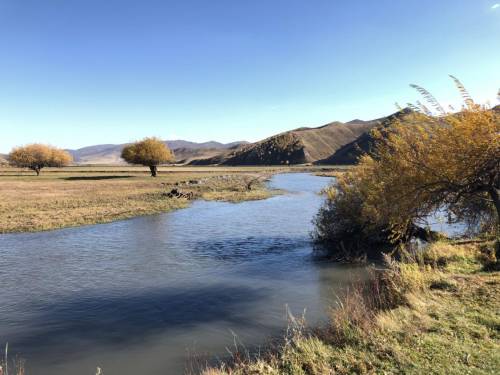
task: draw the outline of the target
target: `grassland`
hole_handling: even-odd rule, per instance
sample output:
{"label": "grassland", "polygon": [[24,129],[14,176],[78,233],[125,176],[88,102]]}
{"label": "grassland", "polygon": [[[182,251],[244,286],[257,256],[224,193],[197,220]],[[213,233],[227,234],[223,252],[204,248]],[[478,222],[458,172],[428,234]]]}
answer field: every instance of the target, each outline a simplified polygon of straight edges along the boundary
{"label": "grassland", "polygon": [[282,343],[274,347],[266,354],[253,357],[247,354],[234,353],[232,363],[223,363],[217,368],[207,368],[203,375],[285,374],[498,374],[500,370],[500,277],[499,271],[486,271],[496,265],[492,245],[435,243],[418,263],[389,262],[385,271],[375,271],[370,281],[353,286],[332,313],[330,323],[320,329],[309,331],[295,321]]}
{"label": "grassland", "polygon": [[275,173],[287,171],[324,170],[319,168],[242,167],[161,167],[157,178],[150,177],[147,168],[127,166],[79,166],[59,169],[53,168],[44,169],[38,178],[32,171],[6,167],[0,169],[0,233],[36,231],[107,222],[143,215],[159,213],[185,207],[189,204],[189,200],[184,198],[172,198],[167,195],[174,188],[182,193],[192,195],[192,199],[221,200],[235,202],[246,200],[264,199],[275,193],[266,188],[265,180]]}

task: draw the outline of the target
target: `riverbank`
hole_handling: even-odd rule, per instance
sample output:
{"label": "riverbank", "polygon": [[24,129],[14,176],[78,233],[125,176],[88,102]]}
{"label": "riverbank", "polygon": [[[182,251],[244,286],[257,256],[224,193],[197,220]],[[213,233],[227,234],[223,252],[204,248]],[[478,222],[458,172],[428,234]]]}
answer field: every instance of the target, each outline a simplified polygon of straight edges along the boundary
{"label": "riverbank", "polygon": [[324,198],[318,194],[331,180],[306,173],[280,173],[272,176],[268,187],[288,192],[272,198],[238,203],[196,201],[184,209],[160,215],[153,215],[101,225],[92,225],[66,230],[1,236],[0,256],[2,260],[3,304],[0,326],[2,350],[9,343],[10,373],[14,374],[12,362],[16,357],[26,359],[26,374],[49,375],[89,375],[98,365],[107,374],[182,374],[193,354],[224,355],[233,342],[232,329],[249,348],[261,345],[270,334],[278,334],[285,328],[284,305],[299,315],[305,307],[311,326],[325,320],[328,307],[334,302],[336,293],[347,283],[353,273],[365,273],[362,269],[327,264],[310,260],[312,220]]}
{"label": "riverbank", "polygon": [[355,373],[456,374],[491,374],[500,372],[500,274],[494,262],[493,244],[452,244],[441,242],[432,245],[418,263],[406,263],[390,262],[386,271],[374,271],[371,281],[352,286],[341,300],[331,317],[329,325],[314,331],[307,330],[299,323],[294,321],[285,340],[266,355],[253,357],[234,352],[235,362],[204,370],[204,375],[239,374],[347,374]]}
{"label": "riverbank", "polygon": [[[268,189],[265,182],[272,174],[283,171],[277,168],[161,168],[158,178],[149,177],[145,168],[125,167],[77,167],[61,169],[44,169],[39,177],[25,171],[7,168],[0,171],[0,233],[25,232],[32,232],[108,222],[139,216],[166,212],[188,206],[190,200],[199,199],[235,202],[268,198],[277,192]],[[169,194],[173,191],[180,194]]]}

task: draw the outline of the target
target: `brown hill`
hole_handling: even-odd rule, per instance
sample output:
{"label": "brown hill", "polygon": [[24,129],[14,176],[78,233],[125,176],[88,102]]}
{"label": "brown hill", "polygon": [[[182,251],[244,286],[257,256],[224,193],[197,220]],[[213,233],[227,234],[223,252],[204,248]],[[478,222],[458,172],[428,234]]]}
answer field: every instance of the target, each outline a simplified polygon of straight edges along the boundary
{"label": "brown hill", "polygon": [[[222,153],[226,150],[242,144],[246,144],[246,142],[236,142],[225,144],[213,141],[198,143],[181,140],[174,140],[172,141],[164,141],[167,146],[174,151],[176,162],[180,164],[189,162],[198,158],[209,158]],[[127,144],[101,144],[82,148],[75,150],[67,150],[73,157],[76,164],[126,164],[120,157],[123,148]]]}
{"label": "brown hill", "polygon": [[174,154],[176,159],[176,163],[181,164],[197,164],[197,161],[219,157],[226,154],[228,150],[224,148],[178,148],[174,150]]}
{"label": "brown hill", "polygon": [[279,165],[311,163],[329,157],[338,149],[356,138],[377,124],[372,121],[355,120],[348,123],[333,122],[317,128],[300,128],[276,135],[259,142],[238,147],[211,158],[203,160],[197,160],[190,163],[192,164],[253,165]]}
{"label": "brown hill", "polygon": [[[318,160],[316,164],[343,165],[348,165],[355,164],[360,156],[365,153],[370,152],[374,144],[373,138],[370,132],[367,132],[362,134],[355,140],[339,148],[336,152],[326,159]],[[388,127],[395,119],[404,120],[404,117],[412,113],[412,109],[406,108],[387,117],[376,120],[379,124],[378,127]],[[498,105],[491,110],[500,113],[500,105]]]}
{"label": "brown hill", "polygon": [[[317,161],[316,164],[343,165],[348,165],[355,164],[357,160],[362,154],[370,151],[373,146],[373,138],[370,132],[368,130],[351,142],[345,144],[328,157]],[[411,109],[406,108],[389,116],[372,121],[375,125],[371,127],[388,127],[396,119],[401,119],[411,113]]]}

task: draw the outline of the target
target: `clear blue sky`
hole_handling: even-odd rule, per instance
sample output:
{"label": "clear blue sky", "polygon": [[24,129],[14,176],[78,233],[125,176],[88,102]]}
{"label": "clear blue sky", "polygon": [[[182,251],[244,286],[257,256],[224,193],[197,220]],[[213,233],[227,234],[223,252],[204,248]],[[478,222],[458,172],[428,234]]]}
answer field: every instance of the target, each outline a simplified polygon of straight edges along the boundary
{"label": "clear blue sky", "polygon": [[446,103],[458,99],[448,74],[456,74],[478,99],[495,99],[500,85],[500,5],[498,0],[357,0],[177,0],[0,0],[0,152],[8,152],[12,146],[36,141],[71,148],[101,143],[121,143],[152,135],[170,139],[235,141],[243,139],[252,141],[299,126],[317,126],[333,120],[372,119],[395,111],[394,102],[414,102],[418,97],[407,85],[412,82],[423,85]]}

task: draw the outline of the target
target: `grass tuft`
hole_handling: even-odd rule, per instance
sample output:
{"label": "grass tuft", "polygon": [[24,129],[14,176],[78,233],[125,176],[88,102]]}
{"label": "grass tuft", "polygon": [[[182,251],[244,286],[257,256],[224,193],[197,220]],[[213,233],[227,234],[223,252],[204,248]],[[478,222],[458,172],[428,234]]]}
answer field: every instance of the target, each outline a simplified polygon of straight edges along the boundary
{"label": "grass tuft", "polygon": [[387,258],[385,269],[371,269],[371,276],[367,282],[355,282],[338,301],[338,305],[332,312],[330,322],[327,326],[311,332],[302,326],[292,331],[293,336],[285,335],[284,344],[272,348],[270,352],[231,366],[222,363],[217,369],[206,369],[205,375],[238,374],[340,374],[391,373],[418,374],[426,373],[439,374],[491,374],[500,372],[500,274],[496,272],[484,272],[480,260],[485,251],[479,244],[456,245],[448,243],[438,243],[431,246],[424,255],[424,262],[403,263]]}

